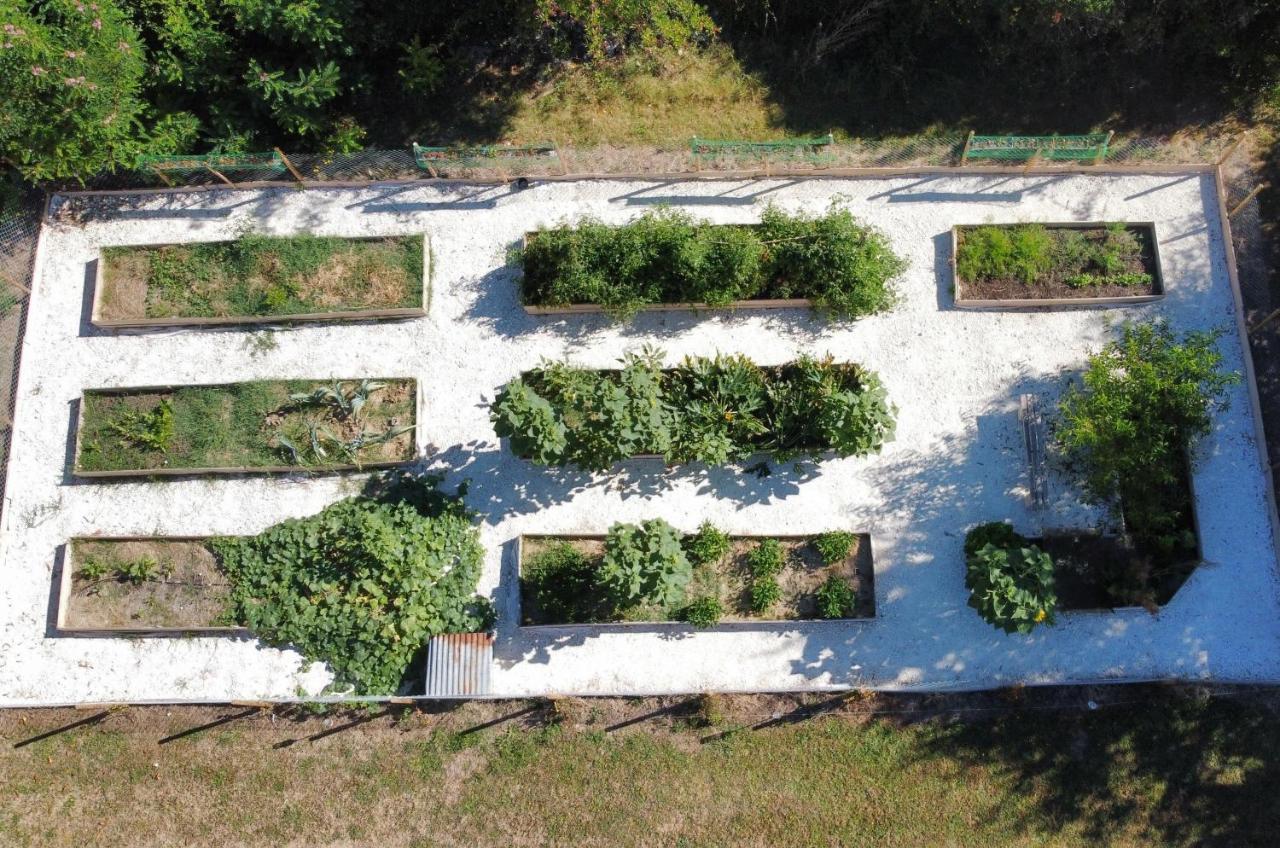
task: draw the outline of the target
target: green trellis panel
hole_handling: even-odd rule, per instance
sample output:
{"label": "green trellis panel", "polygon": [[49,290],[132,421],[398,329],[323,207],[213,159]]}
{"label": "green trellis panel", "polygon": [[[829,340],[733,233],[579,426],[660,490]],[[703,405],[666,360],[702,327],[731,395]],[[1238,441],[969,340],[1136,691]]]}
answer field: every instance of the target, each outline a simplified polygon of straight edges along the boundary
{"label": "green trellis panel", "polygon": [[968,145],[965,159],[1027,160],[1035,156],[1047,160],[1082,160],[1101,161],[1107,155],[1110,133],[1081,135],[1027,136],[1006,135],[1002,136],[973,136]]}

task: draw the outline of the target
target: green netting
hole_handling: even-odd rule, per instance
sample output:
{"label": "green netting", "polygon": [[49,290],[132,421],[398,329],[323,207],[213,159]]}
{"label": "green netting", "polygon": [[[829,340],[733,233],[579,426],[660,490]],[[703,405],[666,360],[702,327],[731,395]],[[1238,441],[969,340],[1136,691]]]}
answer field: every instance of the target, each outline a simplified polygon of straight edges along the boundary
{"label": "green netting", "polygon": [[829,134],[821,137],[797,138],[764,141],[709,139],[694,137],[689,144],[692,156],[704,160],[730,156],[763,159],[789,159],[801,158],[811,161],[820,161],[830,158],[824,149],[835,142],[833,136]]}
{"label": "green netting", "polygon": [[506,160],[517,160],[541,157],[557,157],[557,148],[551,143],[522,146],[490,145],[465,147],[423,146],[413,143],[413,151],[415,162],[420,169],[454,166],[473,167],[496,163]]}
{"label": "green netting", "polygon": [[192,155],[139,155],[136,165],[136,170],[155,170],[169,172],[192,172],[215,168],[220,170],[267,169],[283,171],[285,167],[282,159],[277,152],[266,153],[235,153]]}
{"label": "green netting", "polygon": [[1102,161],[1107,153],[1110,134],[1037,136],[974,136],[970,139],[965,159],[1025,160],[1035,157],[1046,160],[1087,160]]}

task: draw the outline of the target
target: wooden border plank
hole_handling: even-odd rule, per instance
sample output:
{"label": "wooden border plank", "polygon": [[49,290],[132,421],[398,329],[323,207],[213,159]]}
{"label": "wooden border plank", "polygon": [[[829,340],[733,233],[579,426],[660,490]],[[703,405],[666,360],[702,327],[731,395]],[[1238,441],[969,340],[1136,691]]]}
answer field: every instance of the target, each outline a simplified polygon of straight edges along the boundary
{"label": "wooden border plank", "polygon": [[[111,320],[101,318],[101,300],[104,287],[103,281],[105,261],[101,250],[95,260],[94,289],[91,307],[90,325],[105,330],[171,327],[218,327],[222,326],[273,325],[330,321],[385,320],[423,317],[428,314],[430,294],[431,258],[430,237],[428,233],[422,233],[423,274],[420,306],[269,315],[263,316],[188,317],[181,316]],[[337,237],[349,241],[378,241],[405,236],[388,235],[368,237]],[[140,248],[156,248],[172,245],[166,244],[135,245]],[[172,246],[187,246],[198,242],[177,243]],[[227,243],[215,241],[206,244]]]}

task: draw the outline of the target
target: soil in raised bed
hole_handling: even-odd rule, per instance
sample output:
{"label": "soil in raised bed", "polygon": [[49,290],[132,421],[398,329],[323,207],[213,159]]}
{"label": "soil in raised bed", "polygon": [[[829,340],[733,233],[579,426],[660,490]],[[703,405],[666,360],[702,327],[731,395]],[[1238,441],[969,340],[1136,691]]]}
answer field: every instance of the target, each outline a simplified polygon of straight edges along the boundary
{"label": "soil in raised bed", "polygon": [[[870,618],[875,616],[874,574],[869,537],[859,533],[850,556],[827,567],[806,539],[780,538],[786,562],[777,579],[782,591],[780,600],[766,612],[757,614],[750,607],[750,570],[746,557],[761,539],[757,538],[734,538],[728,554],[717,562],[695,566],[683,601],[671,608],[641,604],[624,610],[614,610],[601,593],[590,588],[581,596],[575,621],[551,620],[539,607],[526,582],[521,580],[521,621],[524,626],[575,623],[658,622],[678,620],[680,611],[689,601],[708,596],[718,598],[724,611],[721,623],[787,620],[818,620],[816,591],[833,574],[846,579],[854,590],[856,599],[852,618]],[[601,538],[526,537],[523,544],[523,565],[552,545],[565,541],[584,553],[593,566],[598,566],[604,555],[604,544]]]}
{"label": "soil in raised bed", "polygon": [[[204,543],[196,541],[169,542],[152,540],[104,541],[75,540],[69,553],[68,566],[73,568],[69,607],[63,626],[75,629],[151,628],[201,628],[228,625],[224,618],[231,587],[229,581],[219,568],[215,556]],[[134,581],[119,576],[115,571],[128,564],[147,560],[151,576]],[[107,569],[107,574],[90,576],[93,566]]]}
{"label": "soil in raised bed", "polygon": [[957,280],[960,300],[1059,299],[1083,299],[1144,296],[1159,294],[1153,230],[1146,226],[1129,226],[1124,229],[1136,238],[1138,250],[1124,255],[1121,268],[1113,269],[1114,273],[1147,274],[1150,281],[1144,285],[1121,285],[1104,283],[1100,285],[1072,286],[1067,281],[1074,276],[1084,273],[1105,277],[1105,272],[1094,263],[1081,258],[1080,243],[1072,244],[1073,240],[1082,239],[1087,248],[1095,247],[1107,239],[1109,230],[1104,226],[1086,228],[1043,226],[1051,243],[1050,254],[1053,258],[1053,266],[1030,283],[1013,276],[964,278],[960,270],[962,256],[966,248],[966,237],[975,230],[992,228],[1008,230],[1029,225],[985,225],[981,227],[959,227],[957,234]]}
{"label": "soil in raised bed", "polygon": [[[82,422],[76,468],[85,471],[234,468],[311,467],[412,460],[415,450],[414,432],[411,428],[383,442],[367,444],[348,453],[335,446],[335,441],[349,444],[362,434],[372,438],[416,424],[414,380],[378,380],[384,387],[373,391],[359,414],[343,414],[333,406],[308,404],[291,399],[291,394],[308,394],[319,387],[334,387],[333,381],[262,381],[210,386],[192,386],[161,390],[86,391],[81,411]],[[337,386],[347,393],[359,385],[359,381],[341,381]],[[170,423],[161,421],[163,404],[168,404]]]}
{"label": "soil in raised bed", "polygon": [[199,244],[104,248],[98,318],[107,322],[157,318],[210,318],[283,316],[306,313],[412,308],[422,306],[424,265],[422,236],[348,239],[305,235],[285,238],[251,236],[234,241]]}

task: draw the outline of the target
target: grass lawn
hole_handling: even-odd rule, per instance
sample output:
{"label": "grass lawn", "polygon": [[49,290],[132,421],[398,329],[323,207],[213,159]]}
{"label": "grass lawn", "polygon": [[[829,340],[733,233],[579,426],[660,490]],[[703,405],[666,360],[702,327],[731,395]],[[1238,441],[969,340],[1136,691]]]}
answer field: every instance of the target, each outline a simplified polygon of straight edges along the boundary
{"label": "grass lawn", "polygon": [[415,389],[413,380],[324,382],[296,380],[179,387],[167,389],[86,390],[81,410],[82,423],[76,462],[77,471],[118,471],[176,469],[303,467],[405,461],[414,456]]}
{"label": "grass lawn", "polygon": [[[170,739],[245,709],[134,708],[41,740],[40,734],[100,714],[62,710],[0,713],[0,845],[17,846],[376,844],[390,846],[772,846],[888,845],[1029,846],[1270,845],[1280,821],[1280,744],[1273,701],[1256,695],[1210,698],[1148,686],[958,697],[856,696],[833,706],[826,697],[795,714],[797,700],[765,696],[715,699],[701,708],[681,701],[567,701],[554,710],[526,703],[472,704],[436,713],[250,716]],[[1089,696],[1103,703],[1095,712],[1084,707]]]}
{"label": "grass lawn", "polygon": [[423,237],[411,236],[370,239],[349,239],[303,235],[284,238],[248,235],[234,241],[197,244],[104,248],[102,284],[98,318],[108,321],[166,318],[266,317],[306,313],[410,308],[422,306],[424,266]]}

